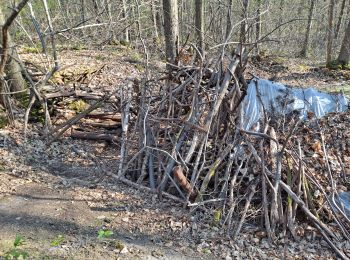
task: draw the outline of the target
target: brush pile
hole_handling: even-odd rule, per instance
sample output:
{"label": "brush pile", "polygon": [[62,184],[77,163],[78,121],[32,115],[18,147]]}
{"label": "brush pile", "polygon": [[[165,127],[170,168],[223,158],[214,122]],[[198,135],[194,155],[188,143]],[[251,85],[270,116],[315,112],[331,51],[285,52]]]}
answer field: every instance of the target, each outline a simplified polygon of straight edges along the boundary
{"label": "brush pile", "polygon": [[242,51],[237,51],[231,57],[227,66],[213,66],[200,64],[176,67],[165,80],[146,80],[133,83],[134,87],[127,86],[120,91],[120,98],[122,102],[122,129],[120,165],[117,176],[120,180],[143,189],[150,190],[183,203],[192,208],[204,210],[213,216],[214,222],[221,225],[234,240],[241,231],[250,226],[262,226],[267,237],[272,241],[282,234],[292,236],[296,239],[302,235],[301,224],[306,222],[312,224],[341,258],[347,258],[346,253],[338,246],[338,242],[349,239],[350,222],[337,193],[349,190],[350,134],[348,127],[350,122],[350,113],[330,114],[320,120],[312,117],[302,122],[296,113],[281,118],[267,114],[260,123],[260,131],[253,128],[248,130],[242,128],[242,103],[247,87],[244,74],[246,60]]}

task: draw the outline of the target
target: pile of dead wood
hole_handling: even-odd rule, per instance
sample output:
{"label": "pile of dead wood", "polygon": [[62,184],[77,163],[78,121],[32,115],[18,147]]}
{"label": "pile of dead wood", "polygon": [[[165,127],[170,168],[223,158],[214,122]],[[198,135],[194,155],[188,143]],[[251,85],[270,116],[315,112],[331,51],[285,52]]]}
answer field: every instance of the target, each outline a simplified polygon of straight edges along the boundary
{"label": "pile of dead wood", "polygon": [[[304,222],[312,223],[328,243],[340,257],[346,258],[345,253],[337,246],[337,242],[349,238],[350,221],[338,199],[338,191],[347,189],[346,165],[349,161],[350,146],[349,141],[342,143],[339,138],[350,135],[343,122],[349,115],[345,115],[330,128],[326,125],[336,116],[331,115],[322,120],[312,119],[303,122],[292,116],[281,119],[267,116],[261,122],[261,132],[242,129],[242,101],[247,85],[243,75],[245,67],[244,51],[237,51],[230,57],[228,65],[218,62],[218,66],[205,65],[200,62],[194,66],[176,67],[165,81],[151,80],[140,82],[136,94],[130,86],[121,89],[119,95],[122,105],[122,125],[120,162],[117,177],[128,184],[147,190],[158,192],[160,196],[166,196],[193,208],[204,209],[234,238],[248,225],[262,225],[268,238],[272,241],[281,234],[292,235],[296,240],[300,235],[300,225]],[[339,134],[335,142],[331,140],[335,133]],[[132,108],[135,116],[131,113]]]}

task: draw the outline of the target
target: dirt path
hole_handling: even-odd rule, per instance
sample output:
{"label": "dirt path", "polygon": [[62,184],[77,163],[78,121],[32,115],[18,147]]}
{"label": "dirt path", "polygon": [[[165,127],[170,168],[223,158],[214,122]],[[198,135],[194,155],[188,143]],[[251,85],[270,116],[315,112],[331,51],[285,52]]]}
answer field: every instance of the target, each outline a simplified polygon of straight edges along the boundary
{"label": "dirt path", "polygon": [[[151,202],[146,198],[136,196],[127,200],[128,195],[123,195],[122,191],[126,187],[118,187],[122,190],[116,192],[110,192],[100,189],[91,190],[77,187],[68,189],[52,187],[43,183],[28,183],[17,186],[10,194],[2,194],[0,201],[0,254],[9,250],[16,234],[21,234],[25,241],[24,249],[28,252],[32,259],[48,257],[54,259],[71,257],[75,259],[114,259],[119,257],[123,259],[192,259],[205,257],[204,255],[182,248],[171,243],[172,239],[168,237],[166,231],[158,230],[153,234],[143,231],[143,226],[154,226],[158,224],[152,222],[157,218],[149,218],[156,213],[154,209],[142,206]],[[97,238],[98,231],[102,229],[113,231],[113,236],[101,240]],[[51,243],[60,236],[64,236],[64,241],[55,247]],[[141,216],[143,223],[138,223]],[[164,210],[157,216],[165,214]],[[165,216],[163,223],[168,221]],[[88,199],[89,195],[95,198]],[[134,207],[137,201],[139,206]],[[160,220],[158,225],[163,224]]]}
{"label": "dirt path", "polygon": [[[209,256],[197,251],[195,245],[185,241],[190,222],[185,213],[178,208],[174,209],[171,202],[156,203],[155,198],[147,194],[143,194],[122,185],[112,185],[108,186],[98,185],[94,188],[82,186],[78,183],[70,183],[69,186],[63,184],[62,177],[50,176],[40,170],[29,173],[37,176],[31,180],[16,176],[8,171],[2,171],[0,176],[0,256],[10,249],[16,235],[23,236],[25,244],[22,248],[28,252],[31,259],[42,259],[46,257],[53,259],[67,258],[80,259],[113,259],[117,258],[126,259],[185,259],[208,258]],[[102,239],[97,238],[99,230],[108,230],[113,232],[112,236]],[[55,247],[51,244],[61,235],[65,240]],[[48,181],[39,181],[40,177]]]}

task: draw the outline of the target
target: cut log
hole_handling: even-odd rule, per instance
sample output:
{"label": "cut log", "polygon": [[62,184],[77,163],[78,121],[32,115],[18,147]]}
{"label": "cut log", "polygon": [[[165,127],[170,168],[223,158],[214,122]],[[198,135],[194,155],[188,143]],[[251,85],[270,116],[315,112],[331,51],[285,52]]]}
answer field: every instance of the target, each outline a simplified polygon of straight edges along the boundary
{"label": "cut log", "polygon": [[173,169],[173,171],[174,177],[176,181],[189,195],[189,199],[192,201],[194,201],[197,195],[197,194],[193,189],[192,185],[190,183],[187,179],[183,172],[183,170],[181,166],[175,166]]}
{"label": "cut log", "polygon": [[45,98],[47,99],[51,99],[63,97],[73,97],[85,99],[94,100],[98,100],[103,96],[99,93],[88,93],[80,91],[76,90],[78,91],[61,91],[53,93],[49,93],[45,94]]}
{"label": "cut log", "polygon": [[87,118],[93,118],[103,120],[110,120],[118,122],[121,122],[121,114],[117,113],[117,114],[113,112],[94,112],[96,113],[91,113],[85,116]]}
{"label": "cut log", "polygon": [[104,141],[111,142],[111,143],[114,142],[118,141],[118,133],[114,134],[116,135],[102,133],[90,132],[85,132],[77,130],[72,130],[71,133],[71,137],[74,138],[88,140]]}
{"label": "cut log", "polygon": [[113,121],[111,122],[85,122],[81,124],[81,126],[86,127],[97,127],[109,129],[119,129],[121,127],[121,123],[117,122],[118,123],[114,123]]}

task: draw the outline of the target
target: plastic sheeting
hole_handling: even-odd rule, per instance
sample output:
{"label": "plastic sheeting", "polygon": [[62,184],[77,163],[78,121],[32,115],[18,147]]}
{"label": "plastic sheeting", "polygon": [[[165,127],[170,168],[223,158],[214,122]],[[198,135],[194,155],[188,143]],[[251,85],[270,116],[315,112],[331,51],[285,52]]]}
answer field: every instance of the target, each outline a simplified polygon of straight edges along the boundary
{"label": "plastic sheeting", "polygon": [[350,192],[339,192],[339,199],[343,206],[345,211],[345,213],[350,219]]}
{"label": "plastic sheeting", "polygon": [[243,107],[243,116],[242,127],[246,130],[253,130],[258,131],[260,128],[259,121],[264,118],[264,114],[265,112],[272,116],[281,116],[293,113],[297,113],[301,119],[307,118],[308,112],[312,113],[318,118],[319,118],[330,112],[345,112],[348,108],[348,100],[343,94],[330,94],[319,91],[313,88],[302,89],[300,88],[291,88],[284,85],[267,80],[254,78],[250,83],[247,90],[247,94],[242,103]]}

